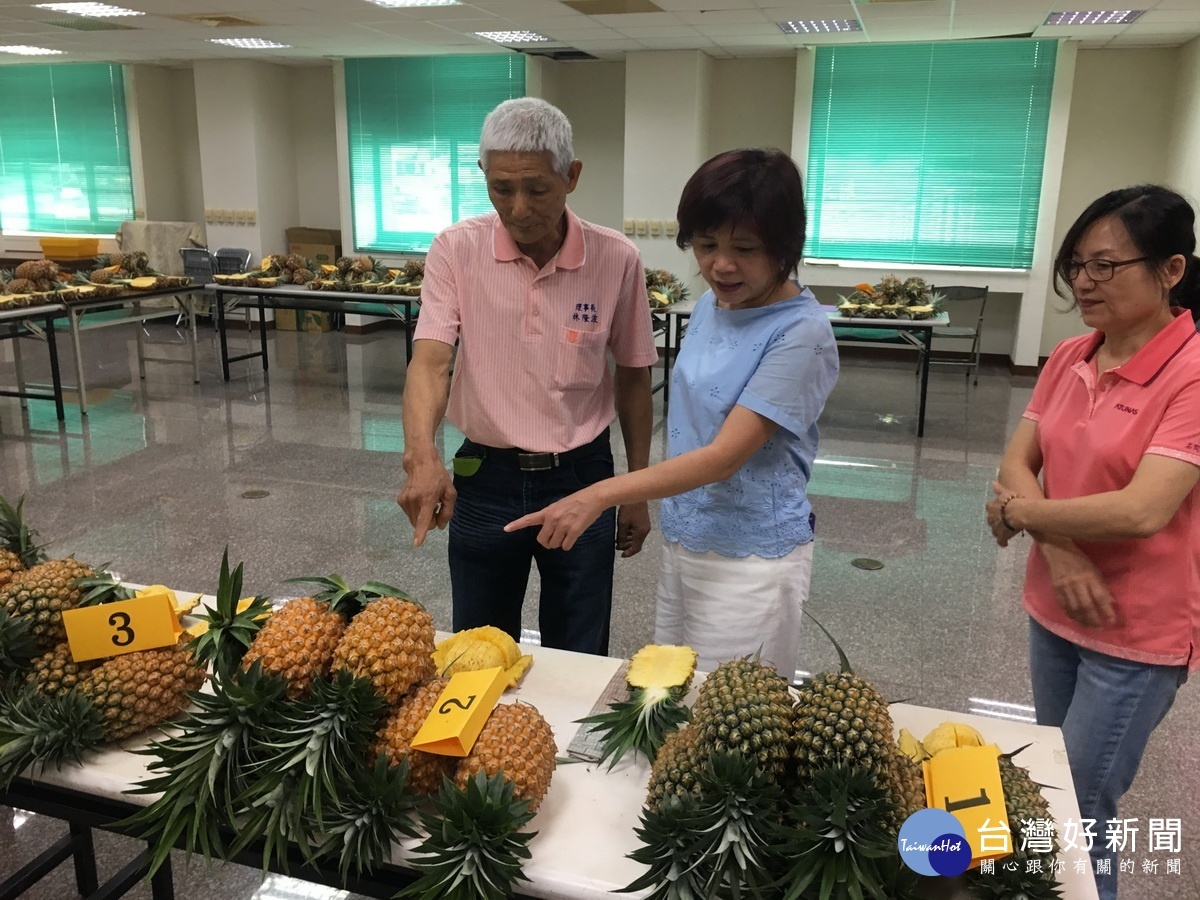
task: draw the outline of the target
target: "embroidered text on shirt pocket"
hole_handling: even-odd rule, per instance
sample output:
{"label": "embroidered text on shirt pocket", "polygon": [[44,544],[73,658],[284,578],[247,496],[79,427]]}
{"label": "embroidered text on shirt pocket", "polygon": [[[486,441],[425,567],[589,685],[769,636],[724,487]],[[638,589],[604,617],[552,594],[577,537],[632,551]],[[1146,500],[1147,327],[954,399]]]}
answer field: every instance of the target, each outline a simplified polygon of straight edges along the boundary
{"label": "embroidered text on shirt pocket", "polygon": [[565,326],[557,343],[555,377],[555,386],[561,390],[595,389],[600,383],[607,365],[606,351],[608,330],[586,330]]}

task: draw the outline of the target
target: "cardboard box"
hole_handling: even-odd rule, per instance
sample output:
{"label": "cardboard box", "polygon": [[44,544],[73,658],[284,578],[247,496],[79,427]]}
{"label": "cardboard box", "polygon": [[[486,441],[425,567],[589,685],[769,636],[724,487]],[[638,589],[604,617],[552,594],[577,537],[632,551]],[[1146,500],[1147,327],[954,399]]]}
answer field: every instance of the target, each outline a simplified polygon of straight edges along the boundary
{"label": "cardboard box", "polygon": [[332,329],[332,317],[330,313],[307,310],[275,309],[275,316],[276,328],[280,330],[314,332],[314,333],[327,332]]}
{"label": "cardboard box", "polygon": [[288,252],[302,255],[319,264],[333,264],[342,254],[342,243],[340,230],[294,227],[286,229],[286,237],[288,245]]}
{"label": "cardboard box", "polygon": [[99,238],[55,237],[42,237],[39,241],[45,259],[80,259],[93,258],[98,254],[99,246]]}

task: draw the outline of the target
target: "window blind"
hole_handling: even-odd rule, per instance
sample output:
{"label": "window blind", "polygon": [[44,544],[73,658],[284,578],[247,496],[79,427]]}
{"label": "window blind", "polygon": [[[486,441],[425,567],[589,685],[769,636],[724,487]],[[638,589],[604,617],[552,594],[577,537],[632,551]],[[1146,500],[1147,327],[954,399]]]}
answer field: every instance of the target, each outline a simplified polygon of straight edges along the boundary
{"label": "window blind", "polygon": [[466,56],[347,59],[345,71],[354,245],[360,251],[425,252],[438,232],[456,221],[492,210],[484,179],[477,165],[479,137],[484,118],[498,103],[525,94],[525,58],[517,54]]}
{"label": "window blind", "polygon": [[6,231],[113,235],[123,221],[135,217],[122,67],[108,64],[2,65],[0,71],[0,186],[0,223]]}
{"label": "window blind", "polygon": [[806,188],[810,228],[805,254],[816,258],[1011,268],[1026,268],[1032,263],[1057,43],[1049,39],[823,47],[817,49]]}

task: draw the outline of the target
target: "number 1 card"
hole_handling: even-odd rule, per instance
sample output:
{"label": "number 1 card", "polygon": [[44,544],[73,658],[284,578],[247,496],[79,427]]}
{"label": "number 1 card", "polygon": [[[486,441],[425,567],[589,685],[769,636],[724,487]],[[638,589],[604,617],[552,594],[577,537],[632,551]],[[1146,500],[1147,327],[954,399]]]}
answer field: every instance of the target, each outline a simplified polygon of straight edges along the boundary
{"label": "number 1 card", "polygon": [[170,598],[164,591],[123,601],[63,611],[62,617],[72,657],[77,662],[111,657],[136,651],[174,645],[178,639],[181,629]]}

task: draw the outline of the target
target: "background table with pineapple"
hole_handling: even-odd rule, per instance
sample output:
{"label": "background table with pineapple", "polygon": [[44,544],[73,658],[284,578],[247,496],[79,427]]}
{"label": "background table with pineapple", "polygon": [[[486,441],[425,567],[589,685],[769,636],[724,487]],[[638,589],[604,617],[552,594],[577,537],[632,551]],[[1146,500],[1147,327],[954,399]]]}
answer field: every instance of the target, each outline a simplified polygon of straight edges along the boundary
{"label": "background table with pineapple", "polygon": [[[921,349],[917,437],[922,437],[924,430],[933,329],[949,324],[949,315],[942,311],[925,319],[848,317],[840,314],[836,307],[822,305],[832,325],[866,329],[894,331],[910,334]],[[686,332],[687,323],[695,307],[697,300],[685,300],[656,312],[667,319],[666,338],[663,357],[664,379],[663,386],[664,410],[669,402],[670,380],[671,369]]]}
{"label": "background table with pineapple", "polygon": [[[627,856],[640,845],[636,834],[650,772],[646,761],[628,757],[610,770],[591,763],[559,763],[549,790],[529,828],[537,832],[530,845],[532,856],[523,869],[530,880],[520,886],[525,897],[602,899],[635,880],[645,869]],[[145,778],[147,757],[130,752],[145,746],[151,737],[144,735],[96,754],[83,766],[69,765],[18,778],[8,792],[0,791],[0,803],[71,821],[76,833],[91,827],[107,828],[151,799],[124,792]],[[521,645],[535,659],[516,692],[506,694],[503,702],[515,699],[535,705],[552,727],[561,757],[565,755],[580,727],[575,721],[593,711],[622,670],[622,660]],[[947,719],[970,723],[1007,753],[1029,743],[1018,759],[1039,783],[1056,788],[1045,791],[1056,823],[1080,817],[1059,729],[900,704],[890,707],[895,724],[920,736]],[[388,866],[346,885],[351,891],[386,898],[415,876],[403,865],[409,851],[398,845]],[[1088,858],[1080,848],[1062,851],[1063,870],[1060,876],[1064,900],[1090,900],[1097,897],[1090,869],[1081,873],[1075,864]],[[289,875],[340,887],[336,873],[305,866],[298,853]],[[171,897],[170,869],[163,867],[153,887],[156,900]],[[963,896],[954,882],[935,879],[930,884],[939,897]],[[261,859],[251,847],[238,861],[254,866]],[[136,869],[137,859],[128,867],[135,882],[145,871]]]}

